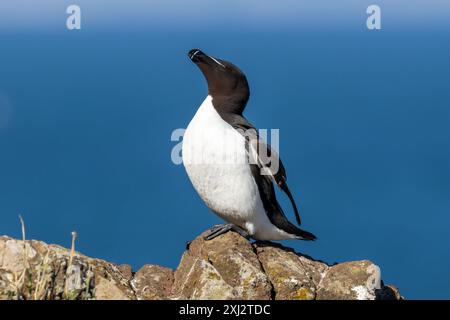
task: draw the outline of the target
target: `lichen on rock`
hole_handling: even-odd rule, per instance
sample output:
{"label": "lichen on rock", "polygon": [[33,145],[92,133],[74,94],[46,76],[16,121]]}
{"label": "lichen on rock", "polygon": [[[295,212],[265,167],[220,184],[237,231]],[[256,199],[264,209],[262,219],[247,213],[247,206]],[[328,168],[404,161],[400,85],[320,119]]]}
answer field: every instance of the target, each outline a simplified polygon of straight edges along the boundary
{"label": "lichen on rock", "polygon": [[23,241],[4,236],[0,238],[0,299],[43,299],[114,300],[205,299],[312,300],[329,299],[360,300],[389,299],[403,299],[396,287],[382,283],[380,267],[367,260],[346,262],[331,266],[323,262],[298,253],[291,249],[269,242],[251,242],[234,232],[229,232],[209,241],[203,240],[203,234],[196,238],[184,253],[176,270],[154,265],[146,265],[134,273],[129,265],[117,265],[103,260],[91,258],[57,245],[49,245],[40,241],[31,240]]}

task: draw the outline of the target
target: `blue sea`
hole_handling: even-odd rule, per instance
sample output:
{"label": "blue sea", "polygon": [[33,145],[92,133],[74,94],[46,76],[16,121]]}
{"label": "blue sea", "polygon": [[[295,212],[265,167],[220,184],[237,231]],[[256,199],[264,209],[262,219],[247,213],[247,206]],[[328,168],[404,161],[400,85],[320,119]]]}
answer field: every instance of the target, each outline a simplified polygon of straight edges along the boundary
{"label": "blue sea", "polygon": [[[224,21],[209,24],[164,28],[163,17],[157,26],[135,25],[129,29],[123,20],[117,28],[90,27],[88,19],[78,31],[53,28],[4,28],[0,34],[0,233],[20,238],[19,213],[25,218],[28,238],[70,246],[70,231],[78,231],[77,249],[86,254],[118,263],[129,263],[136,270],[148,262],[176,268],[187,241],[221,220],[209,211],[191,186],[183,167],[172,163],[171,151],[176,143],[170,140],[172,130],[186,127],[208,92],[200,71],[187,58],[188,49],[199,48],[216,57],[231,61],[245,72],[250,84],[251,96],[245,115],[256,127],[280,129],[280,153],[287,170],[289,185],[299,204],[304,228],[319,236],[316,242],[284,242],[297,250],[330,263],[368,258],[380,266],[384,282],[395,284],[404,296],[411,299],[450,299],[450,249],[450,30],[447,25],[409,28],[406,23],[389,27],[390,18],[388,14],[381,30],[368,31],[364,22],[322,26],[290,23],[281,27],[239,24],[228,27]],[[280,194],[286,213],[294,219],[288,200]]]}

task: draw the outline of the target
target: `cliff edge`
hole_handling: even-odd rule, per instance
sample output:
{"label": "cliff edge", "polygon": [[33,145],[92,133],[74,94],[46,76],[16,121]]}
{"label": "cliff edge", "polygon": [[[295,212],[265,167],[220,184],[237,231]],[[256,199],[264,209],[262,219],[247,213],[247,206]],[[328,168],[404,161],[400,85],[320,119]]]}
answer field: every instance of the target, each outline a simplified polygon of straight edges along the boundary
{"label": "cliff edge", "polygon": [[331,266],[277,244],[261,242],[251,243],[235,232],[229,232],[210,241],[204,241],[201,235],[195,239],[184,253],[176,270],[154,265],[146,265],[134,273],[129,265],[118,265],[98,259],[88,257],[57,245],[50,245],[40,241],[31,240],[23,241],[4,236],[0,238],[0,299],[93,299],[106,300],[139,299],[143,300],[164,299],[257,299],[262,300],[279,299],[290,300],[357,299],[363,300],[386,299],[398,300],[402,298],[398,290],[393,286],[383,284],[379,267],[368,260],[345,262]]}

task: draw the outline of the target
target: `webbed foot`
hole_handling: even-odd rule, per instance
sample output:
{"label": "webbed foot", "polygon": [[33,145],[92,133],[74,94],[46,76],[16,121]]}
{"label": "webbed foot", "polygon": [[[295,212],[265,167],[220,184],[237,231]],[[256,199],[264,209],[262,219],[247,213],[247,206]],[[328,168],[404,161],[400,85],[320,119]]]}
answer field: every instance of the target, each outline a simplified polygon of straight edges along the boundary
{"label": "webbed foot", "polygon": [[234,231],[238,233],[247,239],[250,239],[250,236],[246,231],[239,227],[233,224],[224,224],[222,225],[216,225],[211,228],[206,236],[204,236],[204,240],[207,241],[211,240],[229,231]]}

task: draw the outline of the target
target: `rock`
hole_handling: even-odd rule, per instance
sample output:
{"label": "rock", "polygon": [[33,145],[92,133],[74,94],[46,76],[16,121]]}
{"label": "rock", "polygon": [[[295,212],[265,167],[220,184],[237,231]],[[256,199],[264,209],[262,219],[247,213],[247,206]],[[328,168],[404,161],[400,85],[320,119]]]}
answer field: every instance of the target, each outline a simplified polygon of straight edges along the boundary
{"label": "rock", "polygon": [[95,299],[100,300],[130,300],[130,296],[128,295],[118,287],[114,281],[105,279],[106,278],[99,278],[99,279],[95,287]]}
{"label": "rock", "polygon": [[405,299],[400,293],[397,287],[396,287],[392,285],[386,285],[382,284],[381,289],[376,291],[376,299],[379,300],[403,300]]}
{"label": "rock", "polygon": [[364,260],[362,261],[357,261],[341,263],[331,267],[326,273],[320,283],[317,295],[317,299],[324,300],[376,300],[376,292],[381,289],[381,275],[380,268],[368,260]]}
{"label": "rock", "polygon": [[54,245],[48,245],[39,241],[25,241],[25,247],[23,241],[5,237],[0,237],[0,299],[25,299],[29,300],[50,299],[58,300],[63,299],[134,299],[135,295],[128,280],[122,275],[117,266],[102,260],[90,258],[76,252],[72,258],[70,250]]}
{"label": "rock", "polygon": [[255,246],[258,257],[270,281],[274,287],[275,299],[280,300],[314,300],[316,297],[317,285],[321,280],[329,268],[325,263],[314,260],[308,257],[297,254],[292,250],[284,248],[282,246],[274,244],[257,244]]}
{"label": "rock", "polygon": [[155,265],[144,265],[135,275],[131,283],[132,286],[135,291],[138,298],[144,300],[155,300],[166,299],[169,297],[174,280],[174,275],[172,270],[167,268]]}
{"label": "rock", "polygon": [[176,271],[156,265],[146,265],[134,274],[129,265],[117,265],[103,260],[90,258],[77,252],[72,256],[69,249],[32,240],[25,242],[7,237],[0,237],[0,299],[81,299],[120,300],[137,299],[144,300],[167,299],[212,299],[305,300],[338,299],[342,300],[365,299],[398,300],[403,299],[396,287],[384,284],[381,279],[380,268],[368,260],[346,262],[330,266],[326,263],[295,252],[278,244],[263,242],[251,243],[235,232],[229,232],[210,241],[204,241],[202,235],[196,238],[184,253]]}
{"label": "rock", "polygon": [[250,299],[269,300],[272,295],[272,286],[260,263],[252,246],[245,238],[234,232],[229,232],[208,242],[203,240],[204,234],[195,239],[190,245],[188,250],[184,253],[180,263],[175,273],[175,279],[172,293],[174,297],[185,299]]}
{"label": "rock", "polygon": [[133,277],[133,273],[132,268],[130,265],[126,264],[122,264],[118,266],[118,268],[124,278],[125,278],[129,281],[131,281],[132,277]]}

